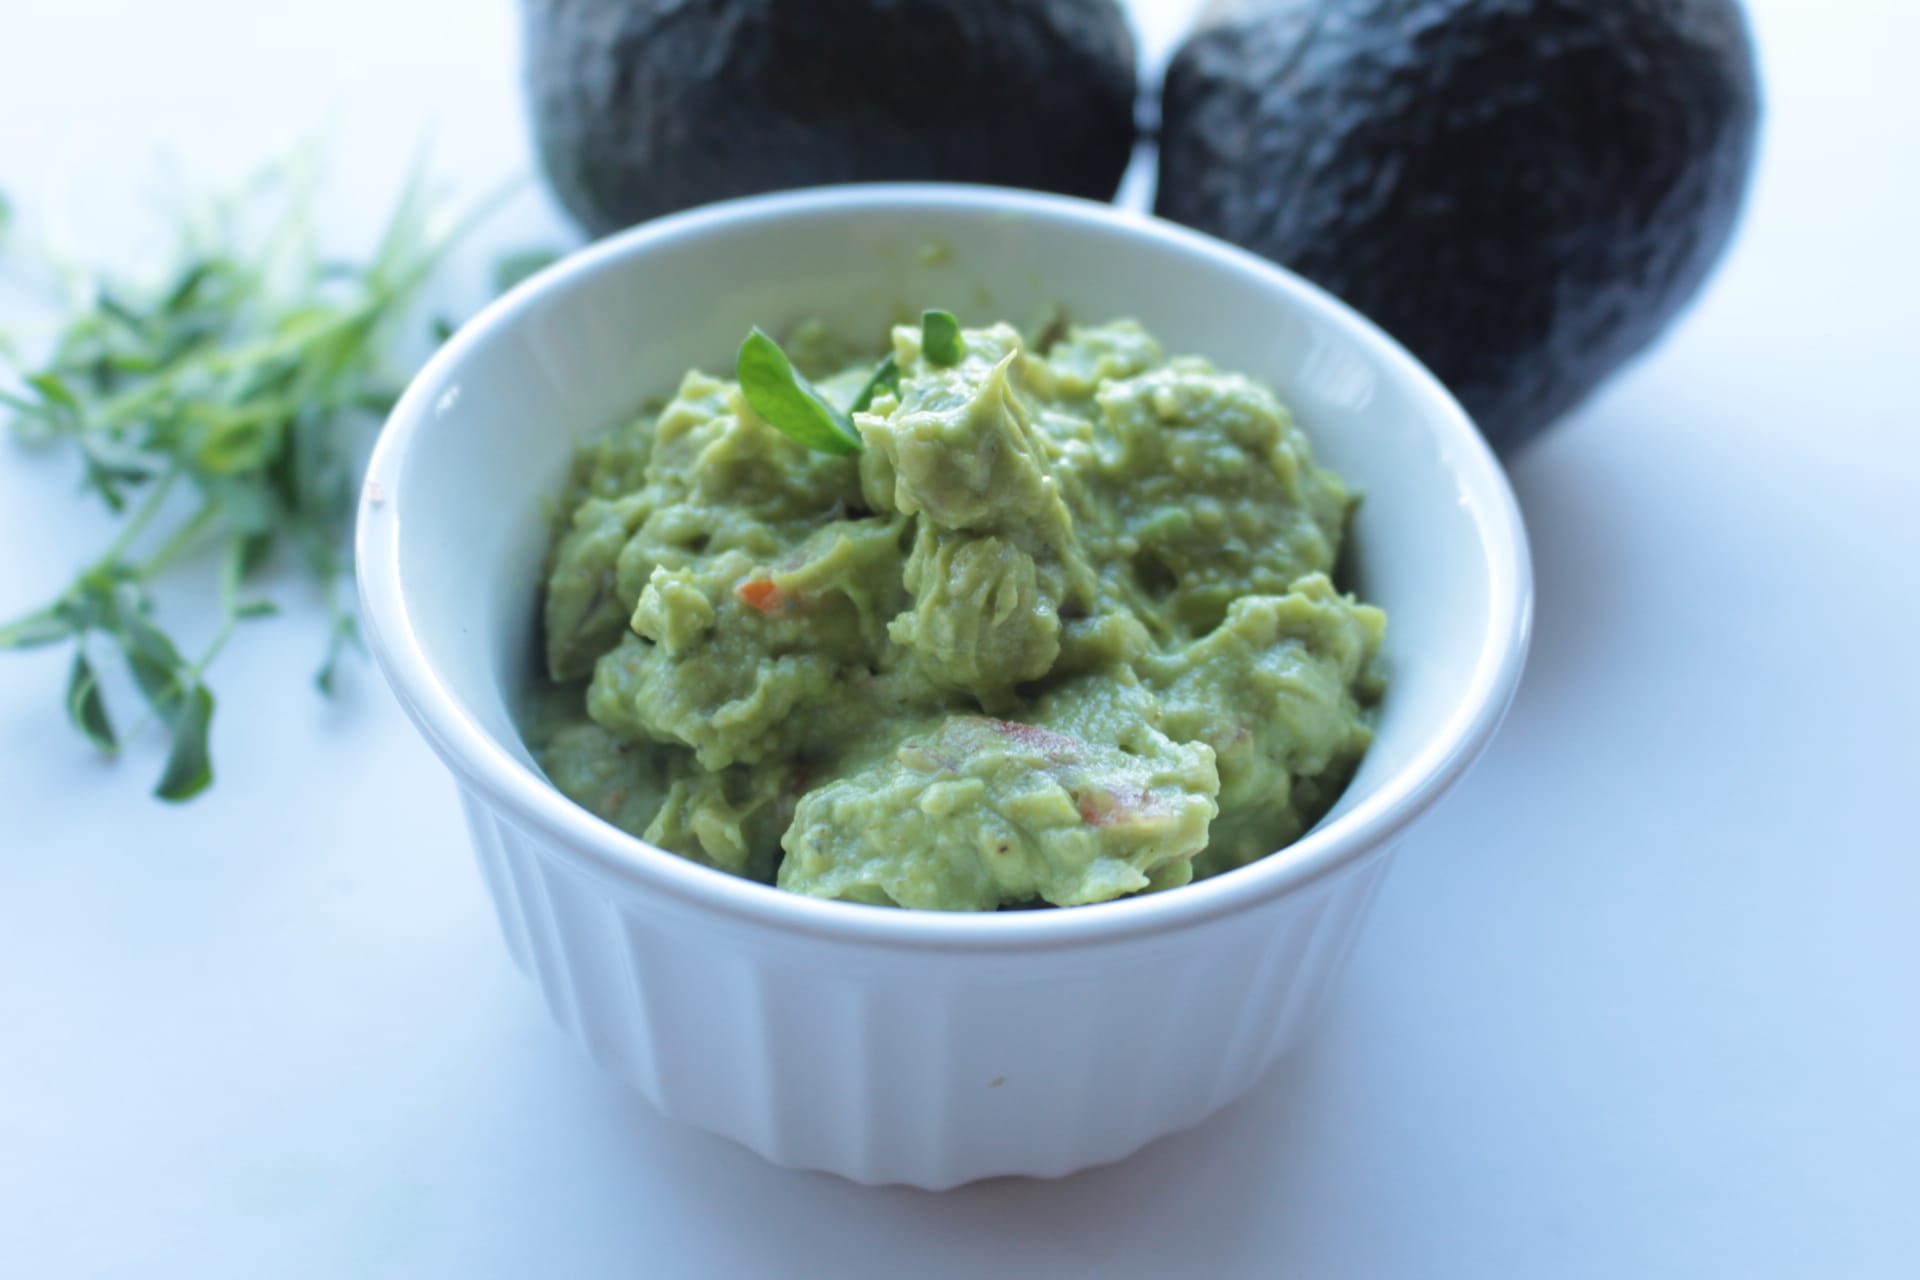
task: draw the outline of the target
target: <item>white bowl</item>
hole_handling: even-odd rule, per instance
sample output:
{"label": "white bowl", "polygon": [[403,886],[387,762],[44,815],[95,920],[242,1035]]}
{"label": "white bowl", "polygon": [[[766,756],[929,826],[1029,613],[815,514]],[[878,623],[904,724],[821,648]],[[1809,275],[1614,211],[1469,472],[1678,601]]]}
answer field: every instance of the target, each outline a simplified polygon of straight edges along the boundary
{"label": "white bowl", "polygon": [[[1493,734],[1520,677],[1530,614],[1530,569],[1520,519],[1500,469],[1453,398],[1402,349],[1341,303],[1271,264],[1194,232],[1094,203],[971,186],[846,186],[741,200],[656,221],[583,250],[499,299],[444,347],[413,383],[379,438],[362,497],[357,548],[364,618],[376,657],[403,704],[458,780],[481,868],[514,959],[537,980],[559,1023],[667,1114],[737,1140],[779,1163],[936,1188],[996,1174],[1056,1175],[1122,1157],[1156,1137],[1196,1123],[1249,1088],[1299,1037],[1331,985],[1399,839],[1462,775]],[[1163,894],[1082,908],[973,915],[884,909],[803,898],[698,866],[613,828],[553,790],[522,743],[513,715],[532,672],[546,513],[577,443],[625,418],[693,366],[724,372],[743,333],[813,315],[877,341],[890,318],[941,305],[970,322],[1029,318],[1056,301],[1083,320],[1136,316],[1169,347],[1266,379],[1295,410],[1319,455],[1365,494],[1353,526],[1355,587],[1387,610],[1389,683],[1372,749],[1333,812],[1295,845],[1245,869]]]}

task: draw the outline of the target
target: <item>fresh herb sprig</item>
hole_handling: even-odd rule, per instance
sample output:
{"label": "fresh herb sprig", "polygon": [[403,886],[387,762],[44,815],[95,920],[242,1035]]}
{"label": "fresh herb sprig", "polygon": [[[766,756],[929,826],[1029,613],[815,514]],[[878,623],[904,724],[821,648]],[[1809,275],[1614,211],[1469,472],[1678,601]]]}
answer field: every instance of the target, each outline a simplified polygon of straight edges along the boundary
{"label": "fresh herb sprig", "polygon": [[[155,794],[173,802],[196,796],[213,781],[208,737],[216,703],[206,673],[241,622],[275,612],[274,604],[250,592],[269,563],[286,552],[319,587],[326,603],[327,639],[314,683],[330,694],[340,659],[359,639],[343,582],[352,570],[345,545],[360,429],[391,407],[398,387],[387,357],[399,322],[465,224],[446,225],[418,174],[404,191],[371,258],[360,264],[320,256],[312,227],[311,170],[288,167],[266,176],[189,228],[177,266],[156,289],[102,276],[87,283],[43,365],[11,368],[18,391],[0,393],[18,439],[70,450],[82,460],[85,486],[122,522],[108,546],[52,602],[0,628],[0,651],[68,643],[74,651],[64,700],[71,721],[98,749],[114,754],[124,740],[102,694],[97,663],[117,653],[151,716],[167,728],[172,743]],[[211,642],[190,654],[157,621],[152,585],[162,571],[184,563],[210,566],[218,581],[219,617]]]}
{"label": "fresh herb sprig", "polygon": [[[857,453],[862,445],[851,415],[866,411],[880,390],[898,390],[900,369],[890,353],[879,364],[846,410],[842,410],[801,375],[779,344],[756,326],[742,343],[736,359],[736,376],[747,402],[762,419],[805,448],[836,455]],[[958,322],[950,312],[929,309],[922,314],[922,356],[936,366],[957,366],[965,357],[965,347]]]}

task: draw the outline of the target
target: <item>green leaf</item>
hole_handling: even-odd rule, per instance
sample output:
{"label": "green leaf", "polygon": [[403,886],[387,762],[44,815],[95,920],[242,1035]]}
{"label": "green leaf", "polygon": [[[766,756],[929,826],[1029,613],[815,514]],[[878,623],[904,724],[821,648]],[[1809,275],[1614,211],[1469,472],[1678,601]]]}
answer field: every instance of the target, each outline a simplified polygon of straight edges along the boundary
{"label": "green leaf", "polygon": [[136,621],[124,622],[117,633],[128,654],[144,659],[155,670],[171,675],[187,665],[170,637],[144,617]]}
{"label": "green leaf", "polygon": [[0,240],[4,240],[10,232],[13,219],[13,208],[10,200],[4,192],[0,192]]}
{"label": "green leaf", "polygon": [[135,582],[121,581],[113,587],[109,626],[119,643],[134,682],[155,712],[168,722],[172,720],[191,674],[172,639],[150,621],[147,600]]}
{"label": "green leaf", "polygon": [[895,357],[890,352],[879,364],[850,406],[848,416],[866,411],[879,391],[883,389],[897,393],[900,373]]}
{"label": "green leaf", "polygon": [[194,304],[203,286],[221,270],[223,265],[216,260],[200,259],[186,265],[176,283],[159,305],[162,315],[177,316]]}
{"label": "green leaf", "polygon": [[202,468],[217,475],[228,476],[257,470],[278,451],[286,433],[286,421],[292,407],[279,401],[255,401],[244,408],[230,409],[209,406],[206,413],[197,415],[201,429],[200,441],[195,451],[195,459]]}
{"label": "green leaf", "polygon": [[33,612],[0,628],[0,651],[33,649],[57,643],[76,633],[76,628],[57,605]]}
{"label": "green leaf", "polygon": [[188,800],[206,789],[213,780],[208,738],[214,703],[212,694],[203,683],[195,683],[179,701],[174,715],[170,717],[173,744],[154,795],[172,803]]}
{"label": "green leaf", "polygon": [[171,720],[179,703],[181,685],[178,667],[171,667],[157,661],[149,654],[131,649],[122,649],[130,673],[148,704],[163,720]]}
{"label": "green leaf", "polygon": [[951,312],[930,309],[922,313],[922,352],[929,363],[938,366],[949,367],[959,364],[965,355],[965,347],[957,320]]}
{"label": "green leaf", "polygon": [[276,545],[275,535],[269,531],[245,535],[239,555],[239,572],[243,579],[251,577],[259,572],[271,557]]}
{"label": "green leaf", "polygon": [[385,385],[370,387],[362,391],[354,400],[352,406],[356,410],[381,418],[389,416],[404,389]]}
{"label": "green leaf", "polygon": [[736,375],[749,405],[768,423],[804,447],[825,453],[843,455],[857,452],[861,444],[850,419],[822,397],[792,365],[784,350],[769,336],[756,326],[742,343],[736,360]]}
{"label": "green leaf", "polygon": [[44,371],[27,376],[26,381],[37,390],[48,404],[55,405],[77,415],[81,408],[80,401],[58,374],[50,371]]}
{"label": "green leaf", "polygon": [[502,255],[494,264],[493,276],[496,295],[503,294],[554,263],[562,256],[559,251],[546,247],[513,251]]}
{"label": "green leaf", "polygon": [[247,620],[275,616],[280,613],[280,609],[273,601],[264,599],[256,599],[241,602],[236,608],[234,615],[237,620]]}
{"label": "green leaf", "polygon": [[165,462],[118,438],[89,432],[80,439],[79,445],[88,465],[118,482],[140,483],[160,475],[165,469]]}
{"label": "green leaf", "polygon": [[145,337],[149,325],[146,318],[138,314],[109,288],[103,286],[97,291],[96,304],[103,316],[114,320],[137,337]]}
{"label": "green leaf", "polygon": [[85,574],[76,583],[70,593],[54,606],[55,610],[68,621],[74,633],[95,629],[112,630],[113,604],[112,597],[113,579],[108,571],[96,569]]}
{"label": "green leaf", "polygon": [[117,749],[118,740],[105,706],[95,673],[83,652],[76,652],[67,687],[65,702],[69,719],[100,751],[111,753]]}

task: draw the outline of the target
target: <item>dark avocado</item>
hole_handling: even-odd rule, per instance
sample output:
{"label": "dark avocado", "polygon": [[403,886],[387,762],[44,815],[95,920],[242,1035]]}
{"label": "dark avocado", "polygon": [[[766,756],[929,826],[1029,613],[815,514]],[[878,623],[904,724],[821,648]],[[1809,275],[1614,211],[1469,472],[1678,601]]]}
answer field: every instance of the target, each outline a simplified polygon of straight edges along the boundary
{"label": "dark avocado", "polygon": [[1114,194],[1134,146],[1136,75],[1133,35],[1114,0],[523,0],[528,78],[538,152],[555,194],[585,229],[596,236],[666,212],[718,199],[799,186],[869,180],[950,180],[1037,188],[1102,199]]}
{"label": "dark avocado", "polygon": [[1497,449],[1511,451],[1533,437],[1658,336],[1700,286],[1727,243],[1749,181],[1759,103],[1749,31],[1735,0],[1245,0],[1214,12],[1171,60],[1164,86],[1157,212],[1260,252],[1330,289],[1397,336],[1453,390]]}

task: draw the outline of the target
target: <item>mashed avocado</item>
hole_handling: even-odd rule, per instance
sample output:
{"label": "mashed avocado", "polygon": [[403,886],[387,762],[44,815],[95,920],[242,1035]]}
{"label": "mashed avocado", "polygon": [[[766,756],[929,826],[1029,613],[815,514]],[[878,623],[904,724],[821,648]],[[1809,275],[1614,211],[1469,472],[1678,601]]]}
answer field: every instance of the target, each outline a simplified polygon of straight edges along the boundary
{"label": "mashed avocado", "polygon": [[[1352,500],[1268,388],[1192,357],[1169,358],[1134,322],[1073,328],[1040,353],[1008,325],[966,330],[958,364],[923,359],[918,327],[892,331],[899,381],[853,417],[863,448],[845,457],[805,449],[759,418],[734,383],[692,371],[670,403],[583,449],[551,557],[544,616],[548,688],[530,734],[540,762],[561,791],[620,828],[701,863],[810,895],[934,910],[1082,904],[1178,885],[1248,863],[1297,838],[1332,805],[1368,744],[1384,614],[1337,591],[1330,578]],[[788,344],[827,398],[848,406],[873,371],[814,330]]]}

